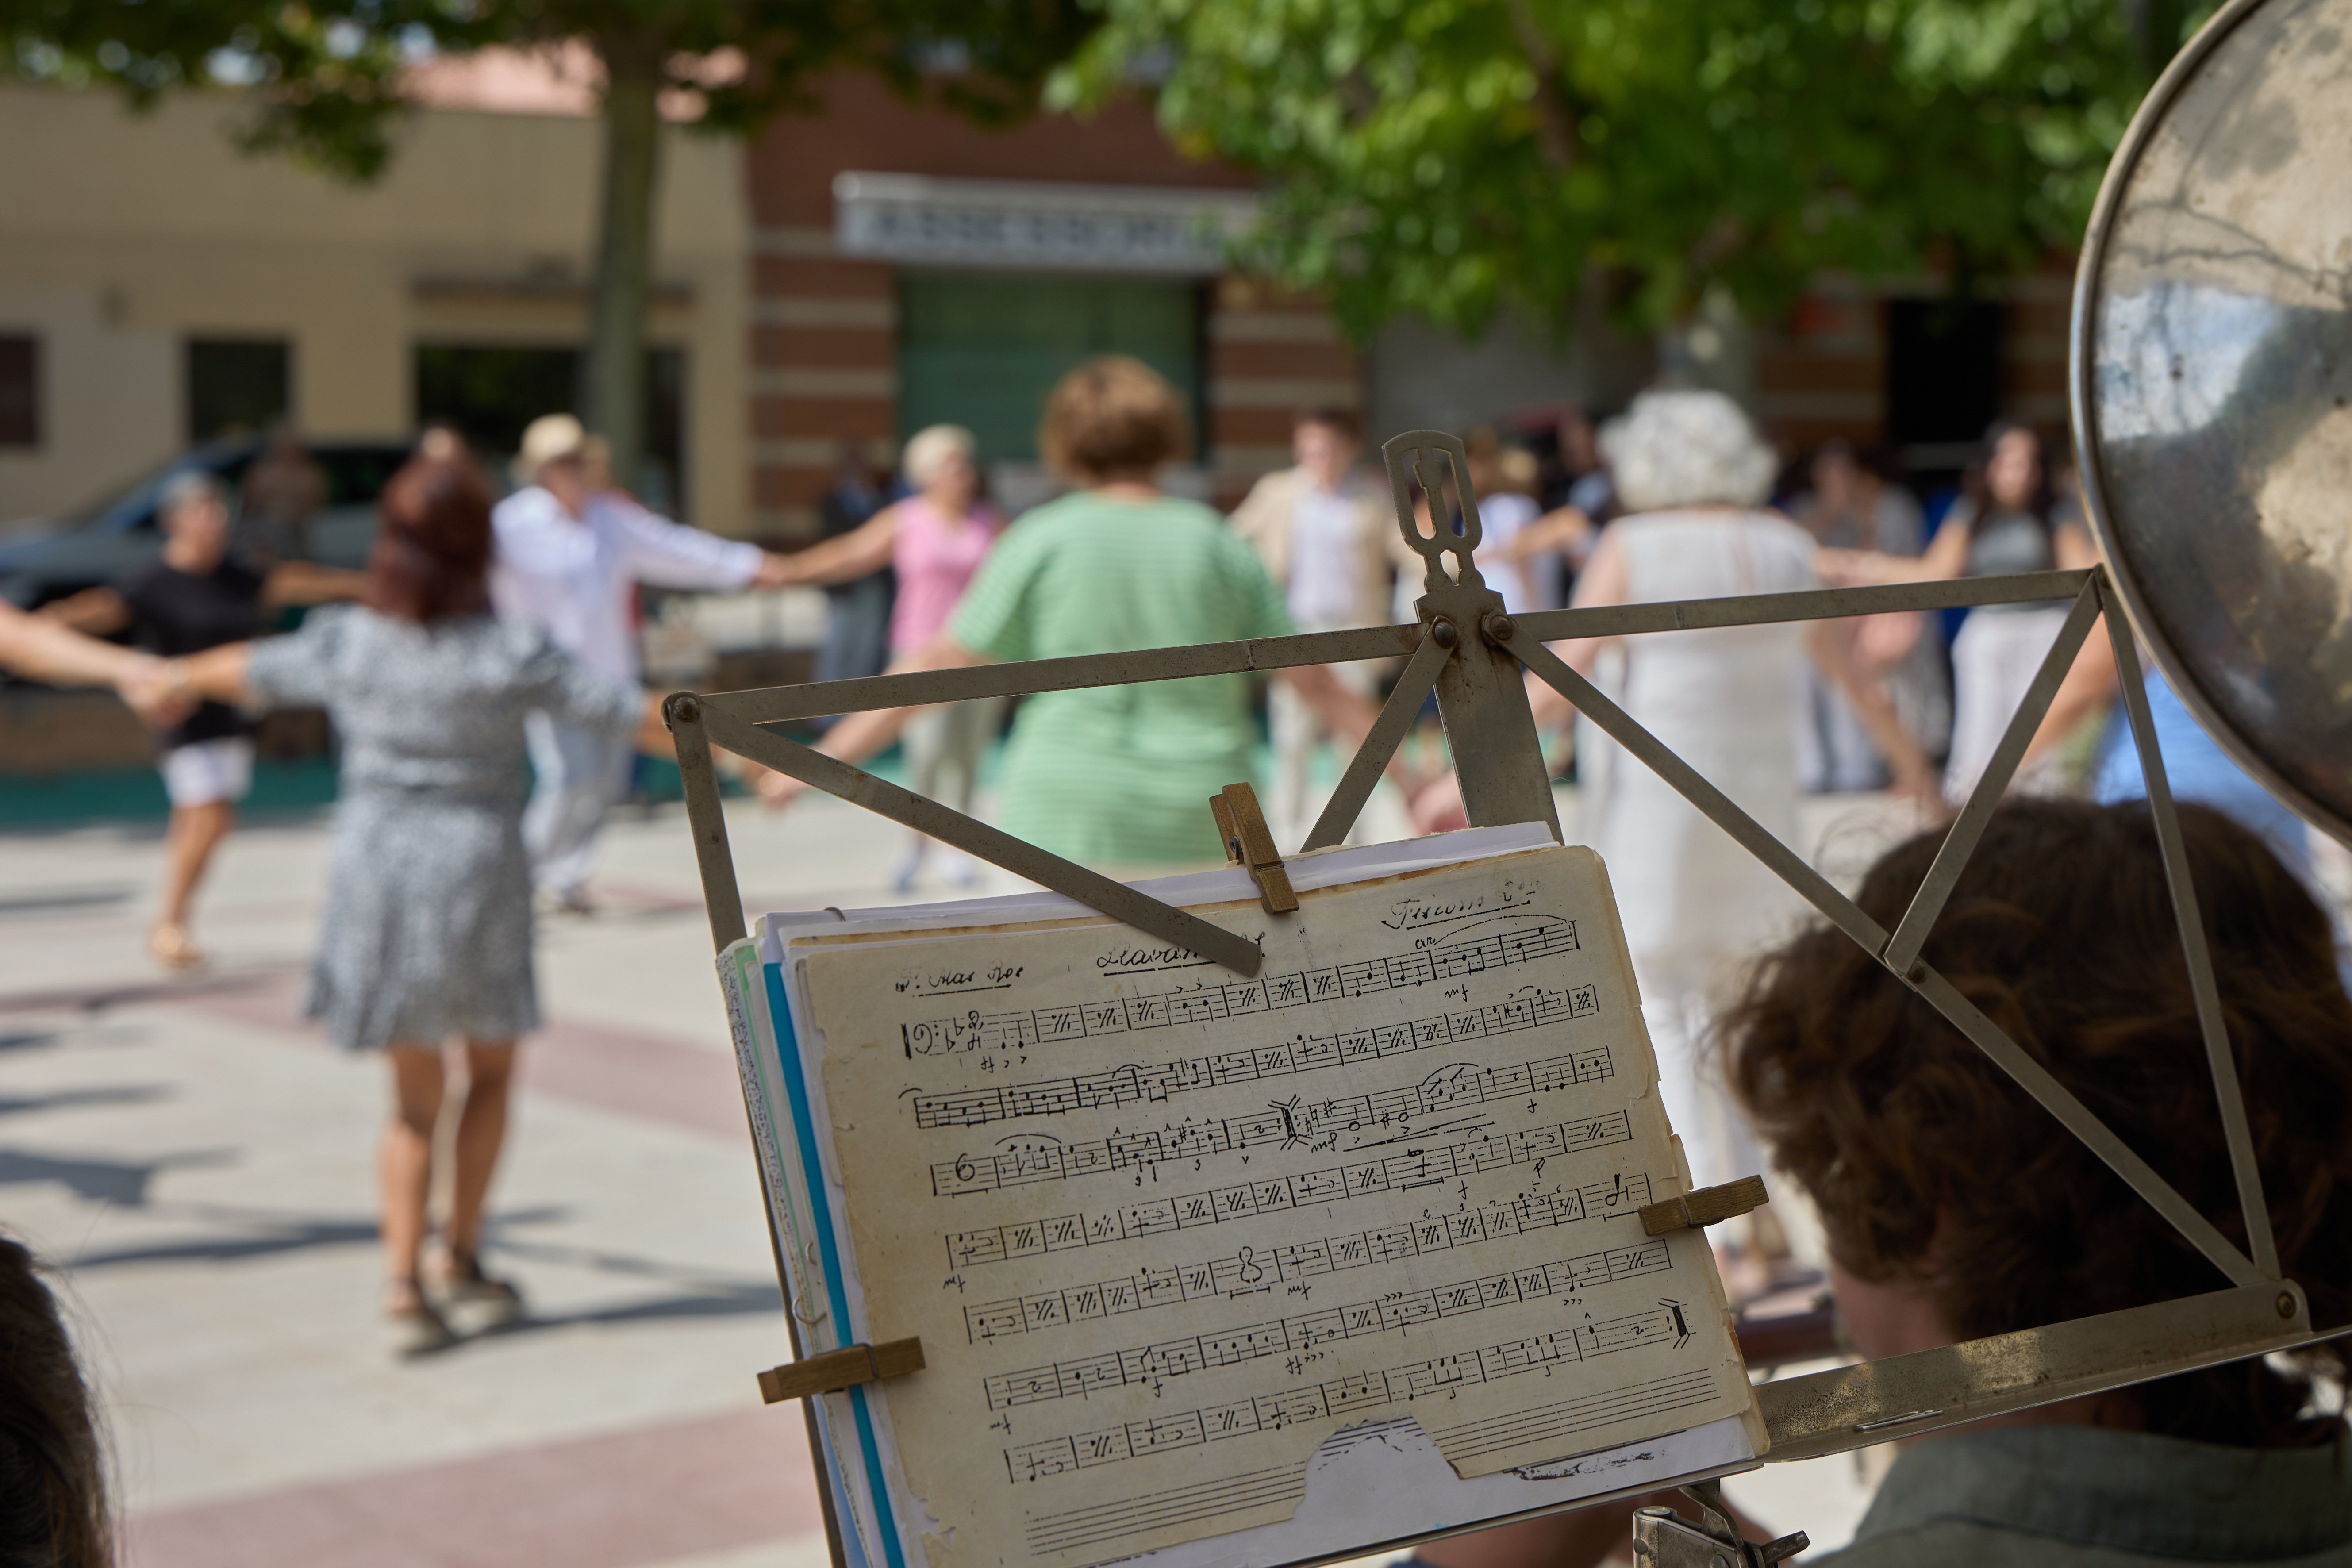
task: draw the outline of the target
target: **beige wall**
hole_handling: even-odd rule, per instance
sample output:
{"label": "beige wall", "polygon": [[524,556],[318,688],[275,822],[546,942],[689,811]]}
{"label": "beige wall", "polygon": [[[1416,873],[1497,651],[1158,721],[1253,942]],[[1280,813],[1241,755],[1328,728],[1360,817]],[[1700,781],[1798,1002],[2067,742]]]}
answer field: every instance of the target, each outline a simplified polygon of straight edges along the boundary
{"label": "beige wall", "polygon": [[[142,117],[101,94],[8,87],[0,94],[0,331],[32,328],[43,337],[43,448],[0,452],[0,521],[77,505],[171,455],[185,433],[180,342],[188,335],[268,334],[292,341],[294,417],[310,436],[405,436],[413,421],[412,348],[422,338],[523,344],[580,342],[593,216],[599,127],[590,119],[428,110],[408,122],[388,174],[374,187],[340,187],[278,157],[240,155],[228,138],[236,106],[221,99],[177,99]],[[730,533],[749,527],[746,364],[749,233],[740,147],[731,140],[666,132],[656,271],[667,296],[653,322],[656,341],[688,350],[688,469],[697,523]]]}

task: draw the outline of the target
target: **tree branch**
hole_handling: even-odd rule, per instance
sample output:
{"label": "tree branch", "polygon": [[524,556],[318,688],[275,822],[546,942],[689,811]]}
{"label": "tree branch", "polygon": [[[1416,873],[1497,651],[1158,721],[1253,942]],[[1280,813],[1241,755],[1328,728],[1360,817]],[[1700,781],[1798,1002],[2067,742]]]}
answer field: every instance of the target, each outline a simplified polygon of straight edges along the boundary
{"label": "tree branch", "polygon": [[1547,164],[1557,173],[1567,173],[1575,163],[1578,142],[1574,109],[1561,87],[1562,63],[1559,55],[1535,18],[1528,0],[1509,0],[1507,7],[1513,32],[1536,77],[1536,104],[1538,116],[1538,144]]}

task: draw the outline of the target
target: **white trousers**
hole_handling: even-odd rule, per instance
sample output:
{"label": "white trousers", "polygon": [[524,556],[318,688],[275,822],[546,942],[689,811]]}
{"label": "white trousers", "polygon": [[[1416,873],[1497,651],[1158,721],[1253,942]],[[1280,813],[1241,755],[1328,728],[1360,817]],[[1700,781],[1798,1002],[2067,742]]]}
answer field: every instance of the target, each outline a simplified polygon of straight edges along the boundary
{"label": "white trousers", "polygon": [[[1955,805],[1964,803],[1984,771],[2041,665],[2062,630],[2069,610],[2063,605],[2018,610],[1976,610],[1967,617],[1952,645],[1955,691],[1952,742],[1944,784],[1945,796]],[[2018,773],[2010,788],[2019,794],[2048,793],[2059,785],[2059,759],[2050,752]]]}
{"label": "white trousers", "polygon": [[[1324,802],[1324,793],[1311,788],[1310,774],[1318,749],[1329,734],[1318,715],[1286,681],[1276,679],[1268,688],[1269,728],[1275,767],[1272,798],[1267,815],[1278,846],[1287,853],[1302,844]],[[1350,845],[1389,841],[1412,836],[1410,826],[1385,786],[1377,791],[1346,839]],[[1367,697],[1378,697],[1378,663],[1360,660],[1330,667],[1343,685]],[[1349,625],[1301,625],[1302,633],[1353,628]]]}
{"label": "white trousers", "polygon": [[626,784],[634,749],[633,739],[558,722],[544,712],[533,711],[525,716],[526,739],[536,780],[521,827],[537,891],[560,899],[580,893],[593,870],[595,836],[606,811]]}

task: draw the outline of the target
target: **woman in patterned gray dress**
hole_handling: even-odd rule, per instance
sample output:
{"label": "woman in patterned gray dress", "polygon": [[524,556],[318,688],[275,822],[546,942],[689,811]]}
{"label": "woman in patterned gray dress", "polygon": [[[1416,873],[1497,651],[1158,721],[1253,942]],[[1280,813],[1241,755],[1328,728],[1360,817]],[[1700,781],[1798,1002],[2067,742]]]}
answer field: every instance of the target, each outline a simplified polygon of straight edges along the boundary
{"label": "woman in patterned gray dress", "polygon": [[533,710],[667,749],[653,700],[556,650],[539,631],[501,623],[489,615],[483,581],[492,550],[488,491],[469,462],[446,457],[414,459],[386,487],[365,604],[313,613],[296,634],[215,649],[185,661],[179,672],[189,691],[255,706],[316,705],[328,709],[343,746],[328,904],[306,1008],[346,1050],[385,1050],[393,1066],[394,1104],[379,1157],[381,1223],[388,1271],[386,1307],[412,1350],[436,1349],[455,1337],[420,1279],[436,1125],[444,1103],[444,1047],[460,1043],[467,1084],[456,1129],[443,1298],[519,1310],[515,1288],[481,1271],[479,1247],[484,1201],[503,1137],[516,1039],[539,1023],[532,963],[532,892],[520,825],[525,793],[523,715]]}

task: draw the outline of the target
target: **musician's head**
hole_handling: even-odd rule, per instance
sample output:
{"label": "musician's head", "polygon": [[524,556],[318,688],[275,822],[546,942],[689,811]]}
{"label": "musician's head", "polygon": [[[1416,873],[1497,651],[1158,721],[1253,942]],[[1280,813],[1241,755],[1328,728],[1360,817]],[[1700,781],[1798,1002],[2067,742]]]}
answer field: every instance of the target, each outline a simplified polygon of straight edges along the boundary
{"label": "musician's head", "polygon": [[[1790,941],[1760,967],[1722,1036],[1735,1084],[1781,1171],[1805,1186],[1821,1210],[1849,1329],[1865,1356],[2010,1331],[2225,1288],[2229,1280],[1951,1025],[1841,932],[1822,927]],[[2228,1152],[2151,817],[2145,806],[2027,801],[1998,811],[1926,945],[1923,956],[2243,1250]],[[2184,805],[2179,813],[2283,1265],[2323,1327],[2352,1322],[2352,1016],[2327,916],[2257,837],[2217,812]],[[2300,1438],[2310,1379],[2254,1359],[2168,1379],[2108,1396],[2091,1418],[2206,1442],[2273,1447]],[[1892,931],[1940,846],[1937,831],[1895,848],[1866,877],[1857,902]],[[2341,1376],[2345,1362],[2331,1345],[2315,1355]]]}

